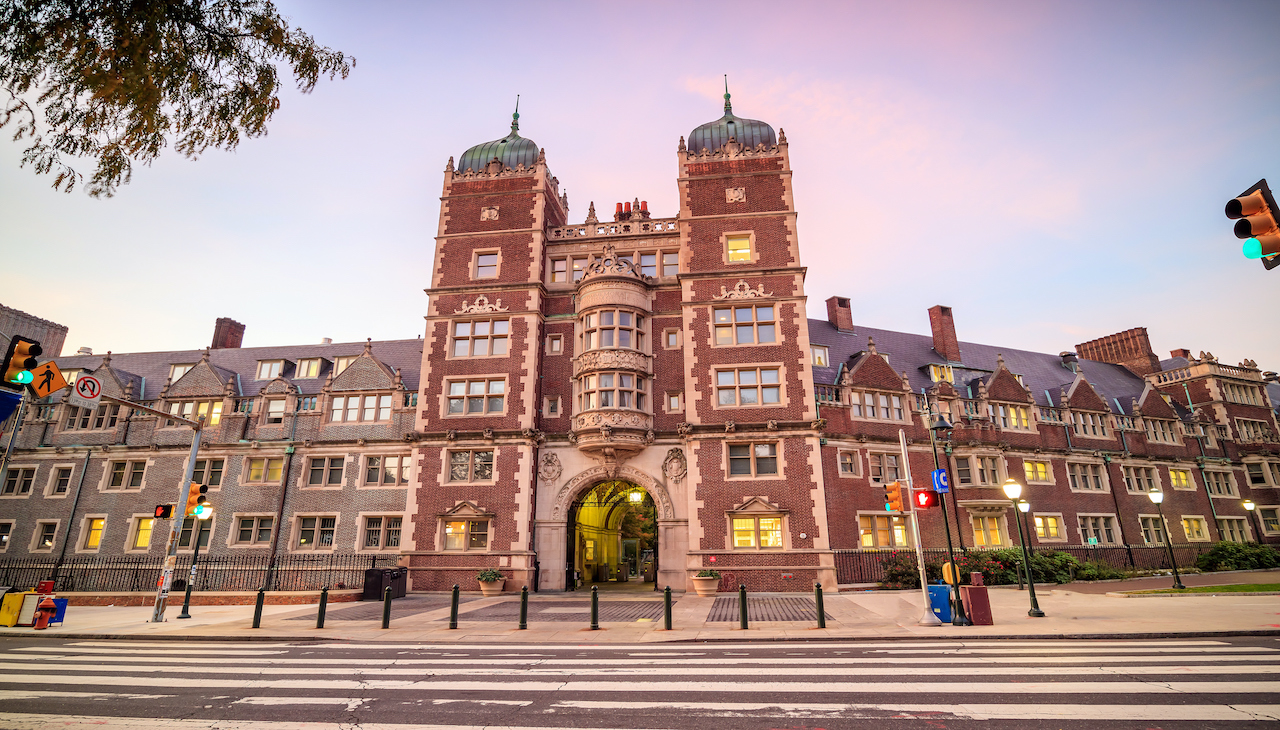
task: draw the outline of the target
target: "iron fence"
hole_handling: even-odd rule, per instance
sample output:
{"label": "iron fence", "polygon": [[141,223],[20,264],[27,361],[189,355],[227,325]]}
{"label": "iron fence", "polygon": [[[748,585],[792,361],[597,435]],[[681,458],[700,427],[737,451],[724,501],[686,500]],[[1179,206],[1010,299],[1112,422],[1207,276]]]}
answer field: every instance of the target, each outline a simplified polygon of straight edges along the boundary
{"label": "iron fence", "polygon": [[[324,588],[363,587],[365,569],[396,567],[396,555],[336,554],[299,555],[277,555],[273,562],[267,555],[199,556],[194,591],[255,591],[261,588],[271,591],[312,591]],[[142,592],[155,590],[162,574],[164,556],[141,555],[137,556],[75,556],[64,560],[60,566],[54,558],[31,557],[0,560],[0,585],[26,589],[34,586],[40,581],[54,579],[56,592]],[[185,590],[192,557],[179,555],[172,590]]]}

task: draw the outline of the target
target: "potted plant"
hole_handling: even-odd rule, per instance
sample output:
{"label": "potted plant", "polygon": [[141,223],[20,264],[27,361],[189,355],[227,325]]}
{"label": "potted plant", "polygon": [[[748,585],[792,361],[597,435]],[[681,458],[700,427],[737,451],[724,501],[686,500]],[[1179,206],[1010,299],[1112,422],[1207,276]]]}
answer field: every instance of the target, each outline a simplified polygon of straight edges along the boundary
{"label": "potted plant", "polygon": [[719,583],[721,576],[719,572],[713,569],[703,569],[696,574],[693,579],[695,590],[699,597],[713,597],[717,592]]}
{"label": "potted plant", "polygon": [[476,577],[480,585],[483,596],[488,597],[497,595],[501,593],[503,589],[505,581],[504,575],[495,569],[489,568],[478,573]]}

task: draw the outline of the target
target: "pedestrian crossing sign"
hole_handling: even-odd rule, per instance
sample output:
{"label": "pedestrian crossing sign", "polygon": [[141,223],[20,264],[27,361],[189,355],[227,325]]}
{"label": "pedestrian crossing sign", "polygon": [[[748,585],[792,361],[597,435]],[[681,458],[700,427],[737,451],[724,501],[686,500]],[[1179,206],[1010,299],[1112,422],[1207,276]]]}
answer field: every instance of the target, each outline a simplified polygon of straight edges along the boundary
{"label": "pedestrian crossing sign", "polygon": [[38,398],[43,398],[69,386],[57,365],[52,361],[47,361],[31,371],[33,378],[30,386]]}

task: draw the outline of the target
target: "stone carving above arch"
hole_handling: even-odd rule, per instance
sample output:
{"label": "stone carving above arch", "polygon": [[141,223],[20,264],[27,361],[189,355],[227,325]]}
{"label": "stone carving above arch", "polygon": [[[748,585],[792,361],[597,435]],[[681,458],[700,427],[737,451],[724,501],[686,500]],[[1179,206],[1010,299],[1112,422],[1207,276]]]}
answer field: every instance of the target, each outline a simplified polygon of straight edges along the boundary
{"label": "stone carving above arch", "polygon": [[562,474],[562,466],[558,457],[555,453],[551,452],[543,454],[540,460],[539,471],[539,475],[544,481],[553,482]]}
{"label": "stone carving above arch", "polygon": [[616,474],[611,475],[605,466],[598,466],[586,469],[565,482],[559,489],[553,501],[551,516],[553,520],[561,520],[566,518],[569,505],[583,492],[600,482],[612,479],[631,481],[645,489],[653,498],[659,520],[671,520],[676,518],[672,499],[664,486],[643,472],[625,465],[616,468]]}
{"label": "stone carving above arch", "polygon": [[687,462],[682,449],[673,447],[668,451],[663,463],[663,471],[665,476],[672,481],[680,481],[687,473]]}
{"label": "stone carving above arch", "polygon": [[509,311],[509,307],[502,307],[502,301],[499,297],[495,303],[491,304],[486,296],[482,294],[477,296],[474,303],[469,303],[464,299],[461,307],[455,310],[455,314],[489,313],[494,312],[504,312]]}
{"label": "stone carving above arch", "polygon": [[723,284],[720,288],[721,294],[712,297],[716,300],[748,299],[753,298],[772,297],[774,294],[765,292],[763,283],[759,284],[756,288],[753,288],[742,279],[731,289],[727,289]]}

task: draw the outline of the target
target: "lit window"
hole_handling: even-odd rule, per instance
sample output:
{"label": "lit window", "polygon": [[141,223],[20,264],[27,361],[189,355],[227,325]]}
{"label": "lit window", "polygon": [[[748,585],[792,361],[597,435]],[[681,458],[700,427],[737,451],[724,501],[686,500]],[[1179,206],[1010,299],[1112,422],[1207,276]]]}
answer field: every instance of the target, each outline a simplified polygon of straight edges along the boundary
{"label": "lit window", "polygon": [[749,236],[731,236],[726,239],[728,258],[729,262],[747,262],[752,260],[752,254]]}
{"label": "lit window", "polygon": [[488,253],[486,254],[477,254],[475,261],[475,279],[481,279],[496,278],[498,275],[498,254],[494,253]]}
{"label": "lit window", "polygon": [[277,483],[281,480],[283,465],[283,458],[253,458],[248,460],[248,476],[246,481],[252,483]]}
{"label": "lit window", "polygon": [[827,367],[829,363],[828,350],[827,346],[811,346],[811,361],[814,366],[819,367]]}
{"label": "lit window", "polygon": [[718,406],[741,406],[776,405],[780,404],[780,387],[779,370],[775,368],[746,368],[716,371],[717,400]]}
{"label": "lit window", "polygon": [[930,365],[930,377],[933,382],[954,382],[954,377],[952,367],[948,365]]}
{"label": "lit window", "polygon": [[299,520],[297,549],[332,549],[334,542],[334,535],[336,523],[336,517],[304,517]]}
{"label": "lit window", "polygon": [[551,283],[564,283],[568,281],[568,259],[557,259],[552,261]]}
{"label": "lit window", "polygon": [[408,455],[396,455],[392,456],[366,456],[365,485],[397,486],[409,484],[411,461]]}
{"label": "lit window", "polygon": [[272,517],[243,517],[238,520],[238,527],[236,534],[235,544],[244,545],[262,545],[269,544],[272,537],[272,530],[274,521]]}
{"label": "lit window", "polygon": [[344,478],[344,457],[314,457],[310,459],[308,483],[311,486],[330,486],[343,484]]}
{"label": "lit window", "polygon": [[729,475],[734,476],[753,476],[778,475],[777,454],[777,443],[759,443],[757,444],[729,444]]}
{"label": "lit window", "polygon": [[282,361],[277,360],[275,361],[260,361],[258,365],[257,380],[267,380],[276,378],[280,374],[282,367]]}
{"label": "lit window", "polygon": [[774,306],[769,305],[751,307],[717,308],[712,311],[715,328],[715,345],[771,344],[776,342],[776,331]]}
{"label": "lit window", "polygon": [[1185,517],[1181,519],[1183,528],[1188,541],[1208,541],[1208,537],[1205,520],[1198,517]]}
{"label": "lit window", "polygon": [[400,546],[400,537],[402,522],[402,516],[391,516],[383,517],[365,517],[365,530],[364,549],[379,549],[396,548]]}
{"label": "lit window", "polygon": [[450,461],[449,482],[464,482],[489,481],[493,479],[493,473],[494,452],[489,450],[450,451]]}
{"label": "lit window", "polygon": [[972,516],[972,525],[974,532],[975,546],[982,547],[1002,547],[1006,544],[1002,529],[1000,518],[992,516]]}
{"label": "lit window", "polygon": [[1011,429],[1026,429],[1030,428],[1030,422],[1029,409],[1024,406],[1019,406],[1000,404],[992,407],[1002,428]]}
{"label": "lit window", "polygon": [[1046,516],[1034,516],[1035,529],[1037,537],[1043,540],[1050,540],[1065,539],[1062,532],[1061,519],[1059,516]]}
{"label": "lit window", "polygon": [[1028,482],[1046,482],[1051,481],[1051,475],[1050,466],[1048,462],[1024,461],[1024,468],[1025,476]]}
{"label": "lit window", "polygon": [[1194,484],[1189,471],[1181,469],[1170,469],[1169,471],[1171,486],[1174,489],[1194,489]]}
{"label": "lit window", "polygon": [[320,358],[313,358],[309,359],[303,359],[298,362],[295,378],[314,378],[318,376],[321,362]]}
{"label": "lit window", "polygon": [[894,515],[860,515],[859,519],[860,537],[860,546],[868,548],[884,548],[905,547],[909,546],[909,530],[904,518]]}
{"label": "lit window", "polygon": [[782,519],[776,516],[742,517],[736,517],[732,518],[733,536],[733,547],[738,548],[783,548],[782,529]]}
{"label": "lit window", "polygon": [[585,270],[588,260],[585,258],[573,258],[571,261],[572,281],[575,283],[581,280],[585,272]]}
{"label": "lit window", "polygon": [[447,415],[474,415],[499,414],[504,410],[505,398],[505,381],[500,379],[482,380],[452,381],[448,383]]}
{"label": "lit window", "polygon": [[102,535],[105,524],[105,518],[89,518],[86,522],[86,529],[83,547],[85,549],[95,550],[99,548],[101,543]]}
{"label": "lit window", "polygon": [[488,550],[488,544],[489,520],[484,520],[446,521],[445,530],[445,550]]}
{"label": "lit window", "polygon": [[[215,426],[219,424],[224,401],[220,400],[186,401],[170,402],[169,407],[169,414],[193,421],[203,419],[205,426]],[[173,426],[180,425],[176,421],[168,420],[165,426]]]}
{"label": "lit window", "polygon": [[454,323],[453,344],[451,351],[453,357],[473,357],[506,355],[508,351],[509,320],[485,320]]}

